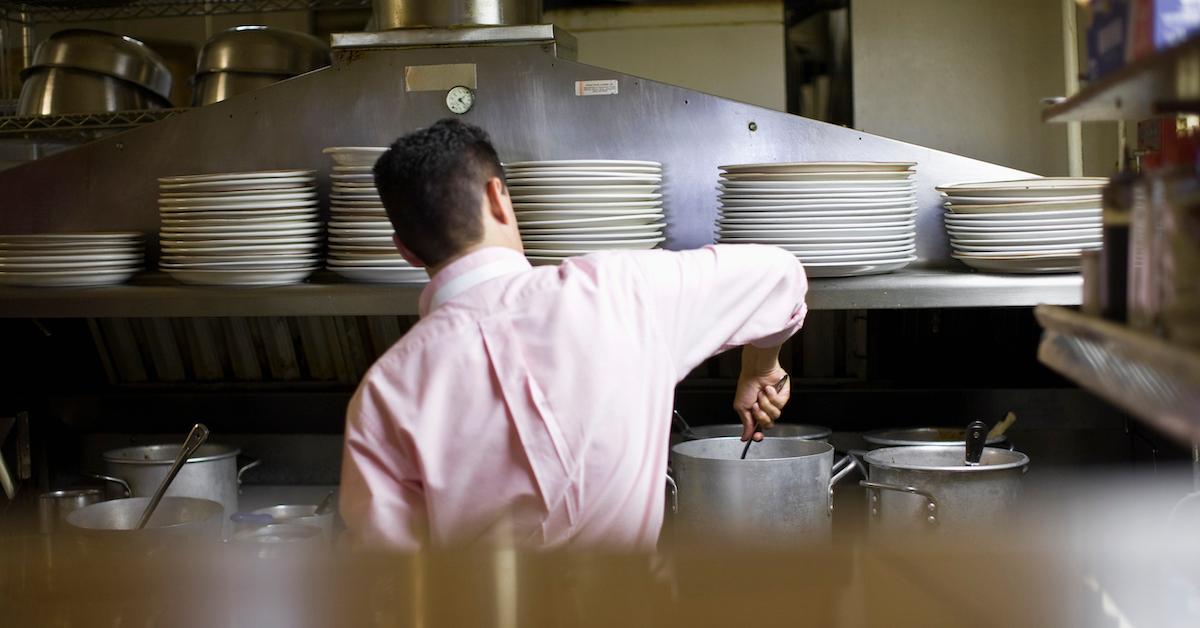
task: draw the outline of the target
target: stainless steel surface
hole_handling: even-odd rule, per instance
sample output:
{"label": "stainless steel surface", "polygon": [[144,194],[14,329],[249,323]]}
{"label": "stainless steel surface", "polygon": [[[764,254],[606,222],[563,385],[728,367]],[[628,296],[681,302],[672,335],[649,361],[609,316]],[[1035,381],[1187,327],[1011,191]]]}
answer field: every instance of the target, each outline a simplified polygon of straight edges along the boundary
{"label": "stainless steel surface", "polygon": [[22,72],[23,77],[31,74],[35,68],[50,67],[79,69],[103,74],[139,85],[169,101],[172,83],[172,74],[161,56],[140,41],[123,35],[88,29],[69,29],[54,33],[37,47],[31,65]]}
{"label": "stainless steel surface", "polygon": [[542,0],[373,0],[373,16],[377,30],[420,27],[452,27],[459,26],[536,24],[542,20]]}
{"label": "stainless steel surface", "polygon": [[862,456],[867,468],[868,506],[873,527],[883,532],[900,532],[936,526],[967,530],[973,525],[997,525],[1013,514],[1020,498],[1022,477],[1028,468],[1029,458],[1023,453],[996,448],[984,448],[979,465],[964,466],[965,446],[915,446],[877,449]]}
{"label": "stainless steel surface", "polygon": [[671,474],[677,486],[678,514],[676,521],[680,534],[687,538],[753,542],[757,539],[774,544],[819,543],[830,537],[833,484],[854,469],[854,460],[844,463],[838,475],[833,474],[833,447],[827,443],[792,439],[767,439],[756,445],[745,460],[738,459],[744,443],[737,437],[696,440],[677,444],[671,448]]}
{"label": "stainless steel surface", "polygon": [[[873,445],[881,447],[922,446],[963,446],[965,442],[965,430],[958,428],[917,427],[913,428],[900,428],[876,430],[864,433],[863,439]],[[986,445],[996,445],[1006,441],[1003,436],[989,436],[986,440]]]}
{"label": "stainless steel surface", "polygon": [[[194,497],[213,500],[223,505],[227,516],[238,510],[238,449],[218,444],[207,443],[201,446],[193,457],[186,463],[166,494],[170,496]],[[107,475],[121,478],[128,482],[135,497],[150,496],[167,472],[179,450],[180,445],[149,445],[123,448],[105,452],[103,456]]]}
{"label": "stainless steel surface", "polygon": [[[467,43],[426,48],[354,49],[335,55],[335,66],[278,83],[256,94],[196,110],[0,173],[0,193],[13,200],[0,209],[0,230],[12,233],[96,229],[157,230],[156,176],[220,169],[329,168],[320,148],[335,145],[375,145],[447,116],[442,93],[406,91],[398,78],[409,64],[475,63],[480,81],[475,107],[462,119],[488,128],[503,159],[570,158],[631,158],[656,160],[664,163],[668,248],[685,249],[713,242],[718,164],[745,162],[824,160],[916,161],[919,210],[918,253],[927,260],[950,261],[935,184],[958,180],[1016,178],[1026,173],[578,63],[554,56],[543,43],[480,46]],[[983,301],[979,294],[959,296],[950,286],[932,287],[945,272],[919,272],[921,295],[942,294],[926,302],[890,288],[905,283],[904,275],[863,278],[864,282],[838,284],[844,303],[857,308],[869,300],[883,307],[934,307]],[[991,305],[1007,305],[1042,297],[1037,287],[1047,287],[1053,301],[1073,299],[1061,286],[1078,284],[1078,278],[1013,278],[960,273],[954,283],[985,286]],[[575,81],[617,80],[618,95],[575,97]],[[232,299],[257,300],[284,292],[263,290]],[[64,185],[60,173],[65,171],[89,173]],[[329,292],[317,292],[325,308],[336,309]],[[188,146],[188,150],[163,151],[164,146]]]}
{"label": "stainless steel surface", "polygon": [[74,527],[94,533],[137,535],[152,533],[168,533],[220,538],[223,510],[220,504],[211,500],[185,497],[165,497],[156,509],[146,528],[142,531],[134,529],[150,498],[146,497],[136,497],[97,503],[74,511],[67,516],[67,523]]}
{"label": "stainless steel surface", "polygon": [[237,95],[262,89],[287,78],[283,76],[271,74],[256,74],[237,72],[209,72],[195,76],[192,106],[202,106],[217,103]]}
{"label": "stainless steel surface", "polygon": [[103,490],[90,488],[88,489],[74,489],[53,491],[39,495],[38,502],[38,519],[40,531],[44,534],[56,533],[63,525],[68,514],[89,505],[104,501]]}
{"label": "stainless steel surface", "polygon": [[199,447],[205,443],[209,435],[209,430],[203,424],[196,424],[189,433],[171,465],[159,483],[147,504],[136,526],[139,530],[145,528],[162,499],[183,466]]}
{"label": "stainless steel surface", "polygon": [[18,115],[48,115],[109,112],[163,108],[167,103],[153,94],[134,84],[108,76],[86,71],[63,68],[38,68],[27,74],[22,85],[18,108]]}
{"label": "stainless steel surface", "polygon": [[309,34],[279,28],[246,25],[234,27],[220,32],[210,38],[199,53],[196,70],[197,74],[226,71],[294,76],[330,65],[330,51],[327,43]]}
{"label": "stainless steel surface", "polygon": [[317,505],[306,504],[298,505],[277,505],[254,510],[251,514],[263,514],[270,515],[276,523],[303,526],[309,526],[319,529],[321,534],[328,540],[332,540],[334,517],[334,513],[330,511],[323,514],[317,514]]}
{"label": "stainless steel surface", "polygon": [[339,50],[342,54],[357,49],[363,50],[495,45],[538,44],[545,48],[544,52],[551,54],[560,59],[575,60],[577,53],[577,39],[565,30],[551,24],[517,26],[457,28],[452,29],[425,28],[392,30],[377,32],[336,33],[331,35],[331,43],[335,53],[335,64]]}

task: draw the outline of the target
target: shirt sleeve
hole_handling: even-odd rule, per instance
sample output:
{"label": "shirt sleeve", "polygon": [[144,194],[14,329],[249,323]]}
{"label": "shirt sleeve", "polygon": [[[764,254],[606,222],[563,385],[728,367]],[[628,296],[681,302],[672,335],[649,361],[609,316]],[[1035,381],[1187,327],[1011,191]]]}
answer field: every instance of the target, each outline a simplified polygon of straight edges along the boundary
{"label": "shirt sleeve", "polygon": [[347,415],[339,501],[340,511],[353,545],[377,547],[382,546],[405,551],[417,551],[426,537],[427,519],[423,490],[414,465],[415,449],[399,438],[378,385],[368,376],[350,402]]}
{"label": "shirt sleeve", "polygon": [[636,257],[635,266],[644,279],[646,289],[642,299],[654,312],[681,377],[717,352],[748,344],[763,347],[779,345],[801,328],[807,311],[806,301],[807,281],[803,267],[793,255],[777,247],[727,244],[680,252],[648,251]]}

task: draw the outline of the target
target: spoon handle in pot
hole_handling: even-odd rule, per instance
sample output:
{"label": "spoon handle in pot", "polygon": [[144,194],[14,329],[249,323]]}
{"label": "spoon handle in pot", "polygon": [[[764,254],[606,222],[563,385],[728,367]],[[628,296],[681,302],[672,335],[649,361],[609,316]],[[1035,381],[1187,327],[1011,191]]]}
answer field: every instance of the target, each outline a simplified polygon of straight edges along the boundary
{"label": "spoon handle in pot", "polygon": [[148,503],[140,518],[136,529],[141,530],[146,526],[165,493],[184,464],[191,456],[207,439],[210,431],[202,424],[195,424],[188,435],[175,460]]}
{"label": "spoon handle in pot", "polygon": [[987,425],[981,421],[974,421],[966,427],[965,444],[965,464],[968,466],[977,466],[980,462],[987,439],[988,429]]}

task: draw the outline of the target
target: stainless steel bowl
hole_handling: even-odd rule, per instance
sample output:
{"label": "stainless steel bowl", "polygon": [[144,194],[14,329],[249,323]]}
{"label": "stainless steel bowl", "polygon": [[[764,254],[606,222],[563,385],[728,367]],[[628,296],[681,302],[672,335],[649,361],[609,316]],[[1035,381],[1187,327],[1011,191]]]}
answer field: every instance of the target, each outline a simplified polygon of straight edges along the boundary
{"label": "stainless steel bowl", "polygon": [[193,106],[202,106],[222,101],[236,95],[261,89],[289,77],[267,74],[253,74],[234,72],[211,72],[196,76],[193,91]]}
{"label": "stainless steel bowl", "polygon": [[161,108],[170,105],[161,98],[137,85],[98,73],[64,68],[39,68],[27,74],[23,83],[18,105],[18,115],[48,115],[110,112],[117,111]]}
{"label": "stainless steel bowl", "polygon": [[113,77],[141,86],[166,100],[170,98],[172,75],[163,58],[140,41],[126,36],[102,31],[86,29],[69,29],[55,33],[37,47],[31,65],[22,72],[23,77],[41,68],[66,68],[89,71]]}
{"label": "stainless steel bowl", "polygon": [[326,540],[332,539],[334,515],[332,511],[320,515],[316,514],[317,505],[277,505],[252,511],[255,514],[263,514],[270,515],[276,524],[286,524],[311,526],[319,529]]}
{"label": "stainless steel bowl", "polygon": [[135,529],[142,513],[151,497],[135,497],[98,503],[78,509],[67,515],[67,523],[76,528],[90,532],[117,535],[126,535],[152,533],[165,533],[215,537],[219,537],[221,531],[223,508],[221,504],[212,500],[184,497],[163,497],[144,530]]}
{"label": "stainless steel bowl", "polygon": [[238,26],[219,33],[209,39],[200,52],[197,65],[197,74],[228,71],[248,73],[292,76],[308,72],[331,64],[329,46],[320,39],[304,33],[263,26]]}

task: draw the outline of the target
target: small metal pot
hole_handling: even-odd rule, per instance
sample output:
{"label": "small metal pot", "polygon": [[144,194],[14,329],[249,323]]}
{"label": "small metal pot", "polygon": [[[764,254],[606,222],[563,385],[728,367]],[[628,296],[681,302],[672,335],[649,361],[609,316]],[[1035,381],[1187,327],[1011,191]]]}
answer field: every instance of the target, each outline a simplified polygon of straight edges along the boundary
{"label": "small metal pot", "polygon": [[164,497],[155,510],[146,527],[142,530],[135,529],[142,513],[149,501],[150,497],[137,497],[96,503],[79,509],[67,515],[66,521],[71,526],[87,533],[126,537],[169,534],[219,539],[222,527],[222,508],[220,503],[211,500],[183,497]]}
{"label": "small metal pot", "polygon": [[319,529],[326,540],[332,540],[334,513],[331,511],[321,515],[316,514],[317,505],[276,505],[252,511],[252,514],[261,514],[270,515],[276,524],[289,524],[311,526]]}
{"label": "small metal pot", "polygon": [[69,29],[54,33],[36,48],[30,67],[22,71],[22,76],[26,77],[38,68],[68,68],[93,72],[113,77],[140,86],[166,100],[170,98],[172,75],[163,58],[140,41],[126,36],[97,30],[85,29]]}
{"label": "small metal pot", "polygon": [[746,443],[735,437],[687,441],[672,447],[672,474],[677,490],[677,525],[681,535],[690,540],[713,539],[743,543],[761,542],[775,544],[818,543],[828,541],[832,528],[832,493],[834,485],[851,472],[858,463],[848,455],[834,465],[834,448],[827,443],[795,439],[768,439],[752,445],[745,460],[739,459]]}
{"label": "small metal pot", "polygon": [[864,454],[868,480],[859,483],[866,488],[872,527],[888,531],[906,531],[943,528],[961,528],[978,524],[993,524],[1012,513],[1020,498],[1022,477],[1028,469],[1029,459],[1024,453],[991,447],[985,448],[979,464],[971,467],[964,464],[965,446],[884,447]]}
{"label": "small metal pot", "polygon": [[38,504],[39,530],[45,534],[51,534],[60,531],[65,521],[66,516],[78,509],[104,501],[103,490],[95,488],[75,489],[53,491],[39,495]]}

